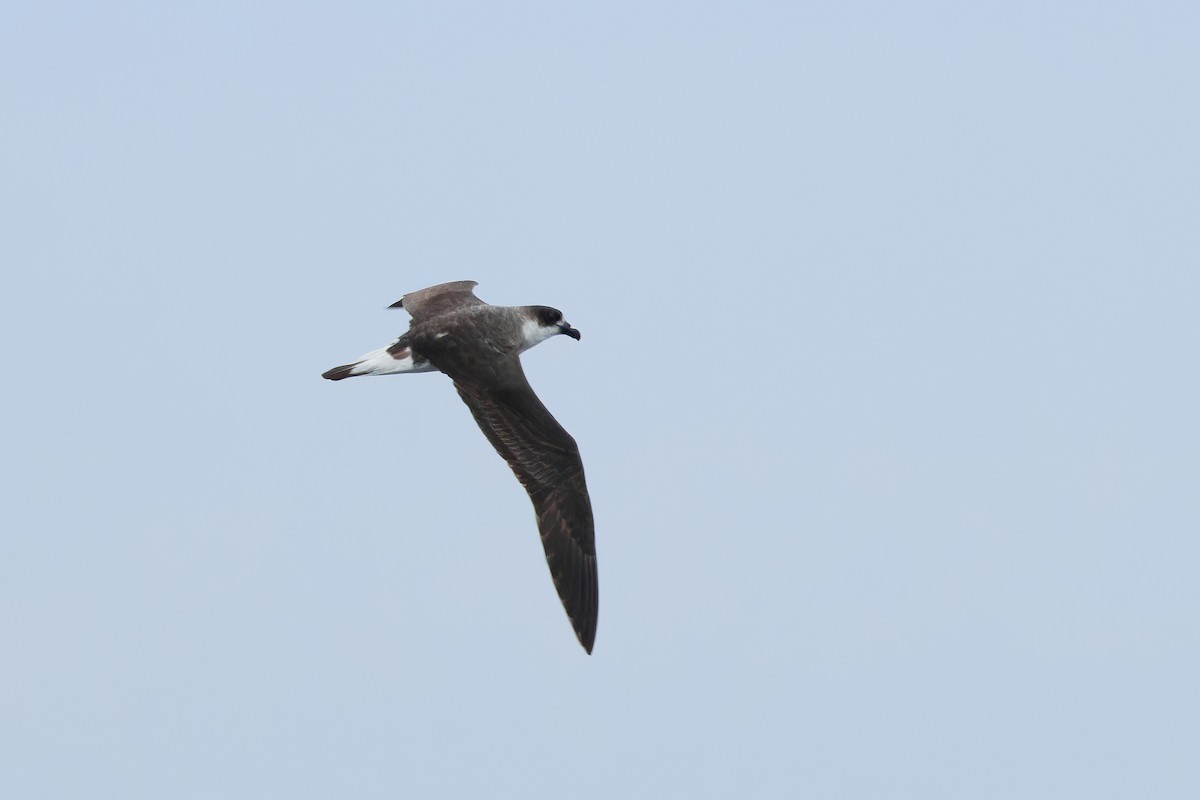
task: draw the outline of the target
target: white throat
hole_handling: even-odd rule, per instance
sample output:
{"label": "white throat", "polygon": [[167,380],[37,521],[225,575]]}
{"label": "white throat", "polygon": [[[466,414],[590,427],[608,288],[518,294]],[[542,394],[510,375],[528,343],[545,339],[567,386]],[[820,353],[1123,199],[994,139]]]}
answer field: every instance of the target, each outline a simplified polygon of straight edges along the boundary
{"label": "white throat", "polygon": [[522,324],[522,333],[523,341],[520,351],[523,352],[561,332],[557,326],[542,326],[536,319],[525,319]]}

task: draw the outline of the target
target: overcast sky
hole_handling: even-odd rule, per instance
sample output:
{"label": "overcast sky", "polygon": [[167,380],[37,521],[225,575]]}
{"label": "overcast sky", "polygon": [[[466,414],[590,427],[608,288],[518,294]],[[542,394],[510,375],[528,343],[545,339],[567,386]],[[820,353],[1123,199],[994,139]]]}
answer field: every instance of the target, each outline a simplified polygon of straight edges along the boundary
{"label": "overcast sky", "polygon": [[[0,427],[0,793],[13,798],[435,798],[1194,798],[1200,795],[1200,421],[1200,103],[1200,6],[1193,2],[817,3],[98,3],[9,0],[0,11],[0,352],[3,356]],[[487,302],[561,307],[583,339],[555,338],[523,357],[540,397],[580,443],[595,509],[601,605],[594,656],[581,651],[553,591],[528,499],[441,374],[326,382],[320,372],[393,340],[409,317],[385,307],[410,290],[471,278]]]}

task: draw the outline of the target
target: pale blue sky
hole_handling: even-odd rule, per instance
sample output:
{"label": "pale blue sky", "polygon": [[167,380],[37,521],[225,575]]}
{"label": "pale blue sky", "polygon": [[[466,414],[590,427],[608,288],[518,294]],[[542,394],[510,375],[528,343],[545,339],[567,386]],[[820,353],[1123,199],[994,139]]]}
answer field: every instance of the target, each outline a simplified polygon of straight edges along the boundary
{"label": "pale blue sky", "polygon": [[[1200,7],[1193,3],[204,3],[15,3],[0,9],[0,260],[4,525],[0,549],[0,794],[15,798],[949,798],[1200,797],[1200,509],[1200,322],[1200,47]],[[323,382],[321,371],[391,340],[409,319],[384,307],[408,291],[452,279],[475,279],[488,302],[562,307],[583,340],[554,339],[524,357],[532,384],[581,445],[596,512],[602,602],[595,656],[581,651],[552,590],[527,498],[440,374]]]}

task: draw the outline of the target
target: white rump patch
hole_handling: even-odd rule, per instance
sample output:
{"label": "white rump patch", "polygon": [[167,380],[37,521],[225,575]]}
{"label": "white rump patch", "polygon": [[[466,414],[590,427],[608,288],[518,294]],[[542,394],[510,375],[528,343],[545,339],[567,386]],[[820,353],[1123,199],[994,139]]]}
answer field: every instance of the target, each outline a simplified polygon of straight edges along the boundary
{"label": "white rump patch", "polygon": [[412,373],[436,371],[436,367],[427,361],[420,365],[415,364],[410,350],[401,358],[396,358],[385,347],[371,352],[359,358],[350,371],[350,375],[378,375]]}

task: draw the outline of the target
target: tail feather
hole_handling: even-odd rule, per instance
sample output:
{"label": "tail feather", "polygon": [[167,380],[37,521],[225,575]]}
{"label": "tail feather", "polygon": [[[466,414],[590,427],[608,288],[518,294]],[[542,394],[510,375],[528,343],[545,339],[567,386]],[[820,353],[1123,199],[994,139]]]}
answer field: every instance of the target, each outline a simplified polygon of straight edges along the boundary
{"label": "tail feather", "polygon": [[322,377],[329,380],[337,381],[356,375],[352,370],[362,362],[356,362],[352,364],[335,367],[323,373]]}

